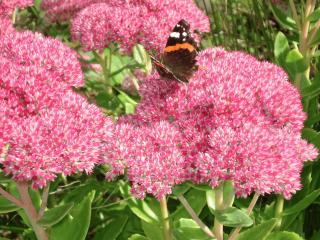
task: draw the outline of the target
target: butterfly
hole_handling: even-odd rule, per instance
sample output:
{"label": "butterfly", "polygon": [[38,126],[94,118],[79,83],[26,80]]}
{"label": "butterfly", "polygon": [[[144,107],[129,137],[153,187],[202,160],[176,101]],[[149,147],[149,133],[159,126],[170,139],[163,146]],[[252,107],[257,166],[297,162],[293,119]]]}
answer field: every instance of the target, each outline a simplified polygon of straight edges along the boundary
{"label": "butterfly", "polygon": [[169,80],[175,80],[180,82],[187,83],[194,73],[198,68],[196,64],[197,50],[197,44],[194,39],[191,35],[190,30],[190,25],[186,20],[182,19],[175,26],[170,34],[168,39],[164,50],[161,56],[161,61],[152,56],[150,56],[153,63],[156,69],[160,76],[165,78]]}

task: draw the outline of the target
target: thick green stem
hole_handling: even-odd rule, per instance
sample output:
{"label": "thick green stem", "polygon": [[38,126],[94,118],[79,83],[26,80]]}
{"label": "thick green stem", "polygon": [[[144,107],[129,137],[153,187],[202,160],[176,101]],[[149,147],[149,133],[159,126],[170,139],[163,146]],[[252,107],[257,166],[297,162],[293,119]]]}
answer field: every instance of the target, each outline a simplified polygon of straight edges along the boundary
{"label": "thick green stem", "polygon": [[162,218],[163,234],[164,240],[172,240],[170,226],[169,218],[169,214],[167,206],[167,202],[165,197],[163,197],[160,201],[160,206],[161,210]]}
{"label": "thick green stem", "polygon": [[[223,181],[220,185],[215,188],[215,209],[218,210],[222,210],[224,209],[223,194]],[[214,233],[217,239],[218,240],[223,240],[223,226],[215,217],[214,224]]]}
{"label": "thick green stem", "polygon": [[275,209],[275,217],[279,219],[278,220],[276,228],[278,228],[278,230],[281,226],[282,221],[280,220],[282,220],[282,216],[284,204],[284,199],[282,195],[278,195],[277,197]]}
{"label": "thick green stem", "polygon": [[38,214],[33,204],[28,191],[28,183],[26,182],[17,182],[17,187],[19,191],[20,197],[23,204],[23,208],[27,215],[33,229],[36,235],[38,240],[48,240],[48,237],[44,229],[38,224],[37,223],[38,218]]}
{"label": "thick green stem", "polygon": [[48,182],[46,186],[44,189],[42,194],[41,205],[38,215],[38,219],[41,219],[44,214],[45,210],[47,206],[48,199],[49,193],[50,185]]}

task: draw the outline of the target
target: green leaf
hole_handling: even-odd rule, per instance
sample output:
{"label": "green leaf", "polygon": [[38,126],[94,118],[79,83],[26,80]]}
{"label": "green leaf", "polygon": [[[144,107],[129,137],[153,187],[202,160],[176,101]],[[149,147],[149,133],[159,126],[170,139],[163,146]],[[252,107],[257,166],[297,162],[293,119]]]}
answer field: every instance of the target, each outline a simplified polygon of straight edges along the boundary
{"label": "green leaf", "polygon": [[294,205],[288,208],[283,212],[283,216],[290,215],[301,211],[308,207],[311,203],[312,205],[313,201],[315,201],[320,194],[320,189],[319,189],[312,192],[306,196],[300,201]]}
{"label": "green leaf", "polygon": [[279,23],[281,25],[285,28],[292,31],[296,31],[297,29],[297,27],[295,21],[291,18],[279,8],[274,5],[275,4],[270,4],[270,7],[273,14],[276,19]]}
{"label": "green leaf", "polygon": [[320,8],[317,9],[310,14],[307,19],[307,20],[311,22],[315,22],[319,20],[320,20]]}
{"label": "green leaf", "polygon": [[142,220],[142,222],[141,220],[143,230],[145,234],[149,239],[156,240],[164,240],[162,230],[162,226],[158,223],[152,224],[154,223],[148,223]]}
{"label": "green leaf", "polygon": [[269,204],[267,204],[266,203],[265,208],[263,212],[263,215],[265,220],[270,219],[274,216],[275,208],[275,201],[273,201]]}
{"label": "green leaf", "polygon": [[135,111],[135,105],[133,105],[130,103],[125,103],[125,113],[128,114],[133,114]]}
{"label": "green leaf", "polygon": [[270,234],[267,238],[267,240],[305,240],[297,234],[293,232],[290,232],[284,231],[282,232],[275,232]]}
{"label": "green leaf", "polygon": [[113,219],[106,224],[103,229],[100,229],[96,235],[95,234],[94,240],[106,239],[111,240],[116,240],[118,236],[122,233],[123,229],[126,224],[128,220],[128,216],[124,215],[125,216],[119,216]]}
{"label": "green leaf", "polygon": [[262,223],[243,232],[238,236],[237,240],[249,240],[247,239],[254,240],[265,240],[270,233],[276,225],[277,223],[277,219],[271,219],[267,221]]}
{"label": "green leaf", "polygon": [[158,214],[151,207],[146,201],[143,201],[135,198],[131,196],[130,192],[130,188],[128,184],[123,181],[119,181],[120,187],[120,191],[125,199],[127,199],[127,202],[129,207],[134,214],[144,221],[148,223],[158,223],[159,221]]}
{"label": "green leaf", "polygon": [[136,104],[137,106],[137,102],[135,101],[128,95],[124,92],[120,90],[117,91],[121,94],[118,95],[118,97],[122,103],[127,103],[127,102],[135,106]]}
{"label": "green leaf", "polygon": [[287,38],[286,37],[282,32],[278,32],[278,34],[276,35],[274,47],[274,52],[275,58],[277,62],[280,66],[285,67],[285,63],[286,57],[290,50]]}
{"label": "green leaf", "polygon": [[209,236],[205,233],[203,231],[195,221],[191,219],[187,219],[183,218],[181,219],[179,219],[174,229],[174,234],[177,239],[184,239],[201,240],[205,240],[214,239],[209,237],[207,237]]}
{"label": "green leaf", "polygon": [[[108,84],[112,85],[121,84],[125,77],[130,73],[129,69],[134,68],[138,67],[137,66],[133,61],[133,59],[127,56],[124,56],[115,54],[115,49],[105,48],[102,55],[99,54],[94,51],[95,52],[92,52],[95,58],[92,60],[94,60],[100,64],[104,71],[103,72]],[[114,46],[110,46],[111,48]]]}
{"label": "green leaf", "polygon": [[83,240],[86,238],[87,232],[89,228],[91,217],[91,204],[95,195],[95,191],[91,191],[87,196],[85,196],[81,202],[73,207],[69,213],[67,217],[66,217],[52,228],[50,235],[50,240],[72,239]]}
{"label": "green leaf", "polygon": [[151,60],[149,54],[148,54],[143,46],[139,44],[138,44],[133,47],[133,56],[136,61],[144,66],[145,66],[145,72],[149,74],[150,72],[151,74],[152,67]]}
{"label": "green leaf", "polygon": [[44,227],[50,227],[56,224],[62,220],[70,211],[74,205],[73,203],[69,203],[69,204],[64,205],[53,208],[46,211],[43,216],[37,223]]}
{"label": "green leaf", "polygon": [[[95,97],[97,105],[104,108],[111,109],[115,105],[114,100],[114,95],[112,95],[106,92],[101,92]],[[117,102],[119,103],[118,99]]]}
{"label": "green leaf", "polygon": [[3,197],[0,197],[0,214],[2,214],[16,211],[21,208],[17,206],[8,200]]}
{"label": "green leaf", "polygon": [[13,183],[13,180],[8,176],[0,169],[0,183]]}
{"label": "green leaf", "polygon": [[233,227],[248,227],[252,225],[253,224],[253,220],[251,219],[249,215],[241,210],[234,207],[230,207],[223,210],[216,210],[215,209],[214,214],[218,221],[224,225],[224,226]]}
{"label": "green leaf", "polygon": [[286,68],[289,72],[290,75],[291,73],[294,77],[297,73],[301,73],[307,70],[308,66],[305,61],[302,55],[299,51],[298,49],[293,49],[287,54],[286,58],[285,63],[286,61]]}
{"label": "green leaf", "polygon": [[309,142],[313,144],[318,148],[320,148],[320,134],[316,131],[314,129],[308,128],[303,128],[302,133],[302,138],[305,139]]}
{"label": "green leaf", "polygon": [[148,238],[139,234],[135,234],[131,235],[128,239],[129,240],[150,240]]}
{"label": "green leaf", "polygon": [[320,95],[320,82],[316,81],[313,81],[311,85],[307,87],[302,89],[301,92],[301,96],[303,97],[314,98]]}
{"label": "green leaf", "polygon": [[281,224],[281,229],[285,229],[287,230],[291,228],[291,225],[292,227],[299,218],[301,214],[302,213],[296,213],[294,214],[282,217]]}
{"label": "green leaf", "polygon": [[100,185],[94,180],[90,180],[86,182],[78,186],[77,186],[71,190],[66,191],[63,197],[63,203],[74,203],[75,205],[79,203],[90,193],[94,190],[97,192],[99,191],[100,187]]}
{"label": "green leaf", "polygon": [[198,190],[205,191],[212,190],[212,187],[207,184],[195,184],[188,182],[187,184],[191,186],[193,188]]}

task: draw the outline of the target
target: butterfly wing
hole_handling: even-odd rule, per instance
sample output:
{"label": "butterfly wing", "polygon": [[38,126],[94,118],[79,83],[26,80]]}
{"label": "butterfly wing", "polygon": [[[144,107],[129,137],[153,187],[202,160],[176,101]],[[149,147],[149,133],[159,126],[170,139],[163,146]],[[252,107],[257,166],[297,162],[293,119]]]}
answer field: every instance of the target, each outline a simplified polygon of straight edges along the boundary
{"label": "butterfly wing", "polygon": [[174,73],[158,60],[152,56],[150,56],[151,59],[156,69],[160,76],[165,77],[163,78],[175,80],[181,82],[187,82],[187,80],[183,81],[183,80],[178,78]]}
{"label": "butterfly wing", "polygon": [[197,45],[190,32],[190,26],[188,22],[182,19],[176,25],[170,35],[167,42],[162,58],[163,64],[179,79],[184,82],[188,82],[188,79],[192,77],[193,73],[197,70],[196,60],[197,52]]}

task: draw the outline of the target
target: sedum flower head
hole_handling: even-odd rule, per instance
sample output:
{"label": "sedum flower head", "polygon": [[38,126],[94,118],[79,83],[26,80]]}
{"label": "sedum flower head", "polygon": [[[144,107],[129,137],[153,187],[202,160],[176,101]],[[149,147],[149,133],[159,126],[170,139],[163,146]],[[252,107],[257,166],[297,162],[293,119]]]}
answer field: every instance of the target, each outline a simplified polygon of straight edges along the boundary
{"label": "sedum flower head", "polygon": [[105,0],[53,0],[42,0],[41,5],[41,10],[42,10],[46,12],[46,17],[51,21],[64,21],[69,20],[78,12],[84,8],[94,3],[105,2],[107,1]]}
{"label": "sedum flower head", "polygon": [[6,11],[9,15],[10,14],[16,9],[14,8],[25,8],[29,6],[33,5],[33,0],[2,0],[0,3],[0,8],[2,9],[6,9]]}
{"label": "sedum flower head", "polygon": [[142,100],[138,106],[135,114],[121,120],[122,123],[151,126],[165,120],[180,133],[179,148],[185,159],[185,178],[198,183],[209,183],[214,187],[222,181],[227,180],[234,180],[237,195],[245,196],[254,191],[264,194],[273,192],[283,194],[287,199],[300,188],[300,173],[303,161],[314,159],[317,155],[317,150],[302,139],[300,135],[306,115],[303,111],[299,93],[288,81],[286,73],[282,69],[271,63],[258,61],[252,56],[239,52],[228,52],[221,48],[215,48],[202,51],[198,57],[199,69],[187,85],[172,81],[164,80],[156,72],[144,80],[140,90]]}
{"label": "sedum flower head", "polygon": [[142,0],[136,1],[131,0],[127,1],[119,1],[115,2],[109,1],[93,4],[79,12],[73,20],[71,30],[73,39],[80,41],[86,50],[102,49],[107,46],[111,42],[118,42],[123,50],[130,51],[133,45],[140,43],[144,45],[148,50],[153,49],[160,51],[165,45],[169,34],[172,29],[179,20],[184,19],[189,20],[192,30],[198,29],[201,32],[209,31],[209,21],[207,16],[190,0],[170,1],[171,0],[157,1],[152,1]]}
{"label": "sedum flower head", "polygon": [[42,35],[38,33],[34,33],[28,31],[19,33],[14,32],[3,36],[0,40],[0,56],[6,59],[20,68],[29,71],[37,71],[40,75],[42,71],[46,74],[50,74],[55,79],[47,80],[48,84],[57,84],[57,81],[68,88],[72,86],[80,86],[84,84],[84,80],[80,64],[77,60],[77,54],[60,42],[51,38],[46,38]]}
{"label": "sedum flower head", "polygon": [[43,187],[47,181],[51,181],[60,173],[67,175],[80,171],[90,172],[95,164],[101,161],[105,150],[104,141],[111,136],[112,121],[101,113],[99,109],[72,91],[71,86],[78,85],[83,82],[83,76],[74,52],[56,40],[45,38],[41,35],[28,32],[11,34],[0,39],[0,115],[1,123],[0,146],[9,145],[9,149],[5,157],[1,161],[4,172],[10,175],[17,181],[31,181],[34,188]]}
{"label": "sedum flower head", "polygon": [[1,15],[1,8],[0,10],[0,37],[5,34],[10,33],[15,31],[14,26],[13,28],[12,23],[10,17],[3,15]]}
{"label": "sedum flower head", "polygon": [[116,143],[111,155],[109,155],[108,162],[111,167],[111,171],[107,175],[108,178],[113,177],[118,174],[123,174],[125,168],[127,168],[128,177],[132,185],[131,191],[137,198],[144,198],[146,193],[152,194],[158,199],[162,198],[166,195],[170,194],[173,186],[184,181],[184,158],[179,148],[180,134],[175,128],[165,121],[161,121],[150,125],[136,126],[125,124],[120,124],[116,127],[115,136]]}

